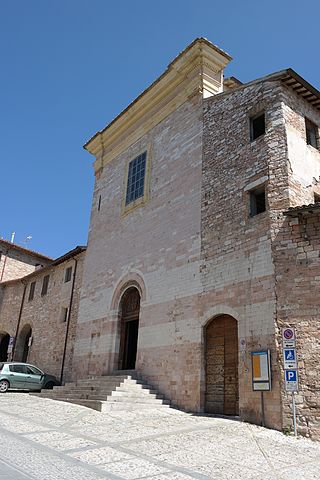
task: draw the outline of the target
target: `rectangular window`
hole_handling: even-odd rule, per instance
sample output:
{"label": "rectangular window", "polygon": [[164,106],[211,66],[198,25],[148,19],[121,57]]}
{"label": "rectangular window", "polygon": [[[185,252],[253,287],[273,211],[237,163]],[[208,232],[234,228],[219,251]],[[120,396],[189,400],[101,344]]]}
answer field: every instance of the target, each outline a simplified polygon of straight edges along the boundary
{"label": "rectangular window", "polygon": [[144,190],[146,166],[147,151],[138,156],[133,160],[129,163],[128,170],[128,176],[126,194],[126,199],[125,204],[127,205],[133,202],[139,198],[144,196]]}
{"label": "rectangular window", "polygon": [[68,311],[69,309],[65,307],[61,307],[60,316],[60,321],[63,323],[67,322],[68,316]]}
{"label": "rectangular window", "polygon": [[32,282],[30,285],[29,294],[28,301],[32,301],[34,297],[36,282]]}
{"label": "rectangular window", "polygon": [[49,282],[49,275],[46,275],[43,279],[41,294],[41,296],[43,296],[47,294]]}
{"label": "rectangular window", "polygon": [[250,140],[253,141],[259,137],[265,134],[265,114],[264,112],[250,118]]}
{"label": "rectangular window", "polygon": [[318,127],[309,120],[306,117],[305,121],[306,133],[306,140],[307,144],[317,149],[319,149],[319,131]]}
{"label": "rectangular window", "polygon": [[314,193],[314,203],[320,203],[320,195],[316,193]]}
{"label": "rectangular window", "polygon": [[65,277],[64,282],[66,283],[70,281],[71,280],[72,272],[72,267],[68,267],[65,271]]}
{"label": "rectangular window", "polygon": [[265,210],[266,212],[266,202],[265,187],[263,186],[249,192],[250,198],[250,216],[254,216],[264,212]]}

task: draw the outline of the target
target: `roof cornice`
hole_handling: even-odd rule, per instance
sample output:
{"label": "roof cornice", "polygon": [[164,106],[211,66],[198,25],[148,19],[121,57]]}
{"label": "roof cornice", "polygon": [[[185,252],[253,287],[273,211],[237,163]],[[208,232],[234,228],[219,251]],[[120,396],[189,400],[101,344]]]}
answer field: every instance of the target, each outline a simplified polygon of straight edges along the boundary
{"label": "roof cornice", "polygon": [[95,134],[83,147],[96,157],[94,167],[96,173],[106,164],[112,160],[180,106],[189,98],[197,94],[207,97],[221,92],[223,88],[223,70],[231,59],[229,55],[204,38],[199,38],[194,41],[170,63],[165,72],[140,95],[108,125]]}

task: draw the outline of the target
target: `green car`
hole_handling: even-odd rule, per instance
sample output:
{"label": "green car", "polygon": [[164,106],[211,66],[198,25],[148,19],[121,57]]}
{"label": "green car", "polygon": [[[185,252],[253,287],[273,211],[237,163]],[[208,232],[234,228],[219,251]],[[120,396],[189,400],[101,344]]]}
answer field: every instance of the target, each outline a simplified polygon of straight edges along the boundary
{"label": "green car", "polygon": [[0,364],[0,393],[6,393],[9,389],[28,390],[30,391],[35,390],[40,390],[44,388],[52,388],[56,385],[60,385],[60,383],[54,376],[46,374],[36,367],[30,364],[14,362],[4,362]]}

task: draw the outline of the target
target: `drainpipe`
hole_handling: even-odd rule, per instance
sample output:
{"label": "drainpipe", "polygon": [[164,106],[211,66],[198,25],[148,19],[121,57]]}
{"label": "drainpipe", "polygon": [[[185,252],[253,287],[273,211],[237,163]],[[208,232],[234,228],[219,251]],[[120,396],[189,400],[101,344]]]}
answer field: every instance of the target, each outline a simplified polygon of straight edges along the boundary
{"label": "drainpipe", "polygon": [[62,359],[60,378],[60,380],[61,384],[62,384],[64,372],[65,360],[67,347],[69,328],[70,327],[71,313],[72,306],[74,294],[74,290],[78,260],[74,258],[73,259],[75,263],[73,276],[72,287],[69,304],[67,321],[65,337],[63,354]]}
{"label": "drainpipe", "polygon": [[19,331],[22,314],[24,303],[26,293],[27,285],[21,279],[21,282],[24,286],[24,288],[21,302],[18,319],[15,336],[13,348],[11,356],[13,360],[16,349],[17,340]]}

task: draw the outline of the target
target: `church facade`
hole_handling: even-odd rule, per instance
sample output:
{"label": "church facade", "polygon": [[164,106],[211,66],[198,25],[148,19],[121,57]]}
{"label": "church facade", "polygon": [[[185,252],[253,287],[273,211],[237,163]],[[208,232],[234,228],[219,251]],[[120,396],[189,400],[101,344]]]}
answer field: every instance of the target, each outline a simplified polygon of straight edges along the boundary
{"label": "church facade", "polygon": [[[108,374],[116,370],[137,370],[175,405],[188,411],[240,416],[245,420],[281,429],[291,424],[290,395],[285,388],[282,337],[284,327],[295,330],[298,362],[299,388],[296,398],[300,432],[317,438],[320,434],[320,369],[317,361],[320,351],[319,319],[320,259],[320,139],[320,93],[290,68],[245,84],[232,77],[224,78],[224,69],[232,58],[202,37],[187,47],[168,67],[166,71],[112,122],[88,141],[85,147],[94,157],[95,184],[87,249],[84,256],[73,343],[71,377],[75,379]],[[263,392],[254,390],[252,354],[267,351],[270,362],[269,389]]]}

